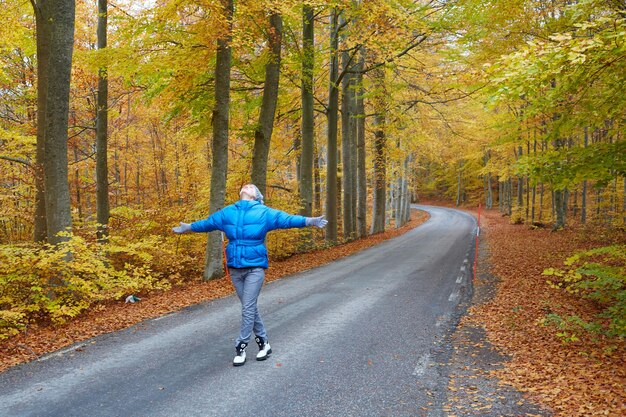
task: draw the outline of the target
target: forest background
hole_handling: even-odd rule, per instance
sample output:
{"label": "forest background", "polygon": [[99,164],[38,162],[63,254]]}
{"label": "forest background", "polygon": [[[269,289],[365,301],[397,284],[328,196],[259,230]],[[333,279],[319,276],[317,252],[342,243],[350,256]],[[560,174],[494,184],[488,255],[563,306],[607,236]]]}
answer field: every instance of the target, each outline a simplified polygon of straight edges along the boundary
{"label": "forest background", "polygon": [[[326,213],[329,223],[327,232],[305,230],[268,235],[268,248],[274,258],[348,241],[407,223],[410,202],[433,197],[473,206],[496,207],[514,223],[557,230],[576,224],[592,225],[596,230],[623,231],[626,218],[626,146],[624,141],[626,52],[626,4],[622,1],[599,0],[431,1],[385,0],[359,1],[193,1],[97,2],[1,0],[0,6],[0,257],[0,338],[10,338],[36,322],[58,325],[105,301],[167,288],[193,279],[209,279],[223,275],[222,242],[219,234],[178,237],[170,229],[179,222],[199,219],[238,199],[239,188],[250,181],[258,185],[270,206],[308,216]],[[565,270],[549,270],[554,286],[593,300],[603,308],[596,322],[575,317],[548,317],[568,340],[579,328],[621,340],[626,336],[626,248],[614,245],[573,256]]]}

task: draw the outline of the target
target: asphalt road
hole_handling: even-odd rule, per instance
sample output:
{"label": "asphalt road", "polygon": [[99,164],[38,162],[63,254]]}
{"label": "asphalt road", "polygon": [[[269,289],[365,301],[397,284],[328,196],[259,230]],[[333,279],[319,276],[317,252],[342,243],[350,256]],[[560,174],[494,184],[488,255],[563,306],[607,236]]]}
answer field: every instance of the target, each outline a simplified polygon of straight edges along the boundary
{"label": "asphalt road", "polygon": [[438,365],[447,361],[446,337],[453,329],[470,290],[475,222],[468,214],[450,209],[417,206],[428,211],[431,217],[425,224],[399,237],[328,265],[267,284],[261,293],[260,306],[274,353],[264,362],[255,362],[256,344],[248,347],[248,362],[242,367],[233,367],[234,343],[240,320],[240,302],[233,296],[201,304],[161,318],[147,321],[124,331],[102,336],[0,373],[0,416],[253,416],[257,417],[302,416],[441,416],[448,380],[445,368]]}

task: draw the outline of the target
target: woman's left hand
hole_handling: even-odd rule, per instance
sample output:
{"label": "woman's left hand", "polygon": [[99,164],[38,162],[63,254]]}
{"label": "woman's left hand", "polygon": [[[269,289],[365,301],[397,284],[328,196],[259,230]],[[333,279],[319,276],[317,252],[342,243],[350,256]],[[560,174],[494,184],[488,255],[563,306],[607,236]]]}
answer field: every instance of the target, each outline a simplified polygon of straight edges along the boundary
{"label": "woman's left hand", "polygon": [[306,220],[306,225],[309,226],[314,226],[319,228],[323,228],[327,225],[328,221],[324,218],[325,216],[323,215],[319,217],[307,217]]}

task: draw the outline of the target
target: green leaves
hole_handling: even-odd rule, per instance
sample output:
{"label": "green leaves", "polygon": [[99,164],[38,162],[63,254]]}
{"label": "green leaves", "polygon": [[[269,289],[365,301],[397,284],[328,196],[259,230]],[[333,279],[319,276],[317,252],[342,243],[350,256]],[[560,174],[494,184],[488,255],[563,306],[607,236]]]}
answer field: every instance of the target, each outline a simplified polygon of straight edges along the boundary
{"label": "green leaves", "polygon": [[576,147],[549,151],[537,156],[528,156],[521,158],[515,166],[518,173],[528,175],[534,180],[551,184],[554,189],[563,189],[586,180],[594,180],[598,186],[604,186],[617,176],[626,176],[626,142],[617,142],[613,143],[597,143],[585,148]]}
{"label": "green leaves", "polygon": [[626,338],[626,245],[614,245],[594,249],[577,253],[566,259],[564,264],[570,268],[566,270],[551,268],[544,270],[543,275],[556,277],[555,282],[548,282],[553,288],[561,288],[572,294],[596,301],[603,308],[596,321],[588,322],[575,315],[563,317],[552,314],[546,316],[544,323],[556,325],[561,331],[560,337],[567,341],[573,341],[576,334],[576,329],[594,333],[601,333],[611,337]]}

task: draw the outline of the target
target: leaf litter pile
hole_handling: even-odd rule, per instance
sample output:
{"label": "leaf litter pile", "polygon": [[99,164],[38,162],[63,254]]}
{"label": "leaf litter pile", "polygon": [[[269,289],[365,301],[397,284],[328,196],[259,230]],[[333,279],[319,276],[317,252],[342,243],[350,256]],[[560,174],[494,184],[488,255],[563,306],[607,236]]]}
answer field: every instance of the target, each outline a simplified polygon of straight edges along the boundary
{"label": "leaf litter pile", "polygon": [[482,326],[486,330],[488,339],[497,349],[512,359],[490,373],[502,383],[511,385],[536,401],[550,408],[555,416],[626,416],[626,348],[624,340],[597,335],[581,334],[577,340],[566,342],[556,335],[559,331],[555,327],[543,324],[543,319],[551,313],[563,316],[575,314],[586,320],[594,317],[599,311],[599,307],[589,300],[575,296],[561,289],[550,286],[542,272],[548,267],[562,267],[564,260],[575,252],[616,243],[624,243],[626,236],[622,233],[611,234],[603,229],[578,226],[555,232],[544,229],[532,229],[527,226],[510,224],[508,218],[501,217],[499,213],[490,211],[483,218],[483,238],[487,241],[489,249],[489,265],[478,265],[478,279],[474,287],[488,284],[479,278],[485,267],[499,280],[495,296],[489,301],[472,307],[460,326]]}
{"label": "leaf litter pile", "polygon": [[[21,363],[36,359],[45,354],[101,334],[117,331],[131,326],[147,319],[158,317],[191,305],[230,295],[235,291],[229,279],[223,278],[204,282],[199,278],[165,291],[142,295],[140,302],[131,304],[121,301],[100,304],[90,311],[61,326],[44,326],[32,325],[20,334],[5,341],[0,341],[0,371]],[[270,267],[266,272],[266,281],[271,281],[337,260],[400,235],[425,222],[429,216],[425,211],[412,210],[411,221],[397,229],[390,229],[386,232],[332,247],[296,255],[284,260],[270,262]]]}

